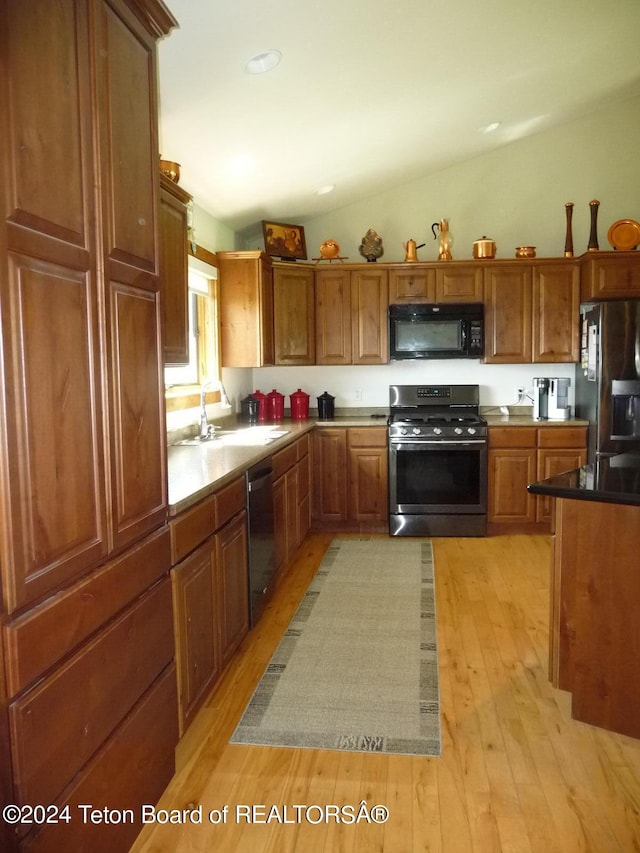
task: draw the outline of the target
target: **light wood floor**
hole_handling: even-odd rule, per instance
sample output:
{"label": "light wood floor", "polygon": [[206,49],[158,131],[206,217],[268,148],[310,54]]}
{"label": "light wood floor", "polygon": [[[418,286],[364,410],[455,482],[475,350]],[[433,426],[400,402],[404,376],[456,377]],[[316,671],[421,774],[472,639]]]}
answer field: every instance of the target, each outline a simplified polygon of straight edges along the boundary
{"label": "light wood floor", "polygon": [[[483,539],[434,539],[443,747],[441,758],[364,755],[338,752],[227,745],[232,731],[331,538],[313,534],[220,685],[178,747],[178,771],[159,805],[170,810],[202,804],[204,812],[230,806],[226,825],[146,827],[132,849],[137,853],[214,851],[218,853],[419,853],[438,850],[453,853],[504,851],[623,853],[640,850],[640,741],[611,734],[571,720],[569,696],[551,688],[547,679],[550,538],[507,535]],[[234,817],[235,805],[360,805],[386,804],[390,814],[387,824],[240,824]]]}

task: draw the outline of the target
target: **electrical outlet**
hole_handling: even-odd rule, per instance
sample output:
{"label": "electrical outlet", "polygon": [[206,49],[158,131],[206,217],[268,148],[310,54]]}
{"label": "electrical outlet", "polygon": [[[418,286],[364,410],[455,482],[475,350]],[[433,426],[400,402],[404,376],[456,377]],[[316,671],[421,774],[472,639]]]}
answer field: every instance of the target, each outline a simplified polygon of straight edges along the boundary
{"label": "electrical outlet", "polygon": [[361,401],[362,399],[362,389],[360,388],[355,388],[353,391],[353,400],[356,401]]}

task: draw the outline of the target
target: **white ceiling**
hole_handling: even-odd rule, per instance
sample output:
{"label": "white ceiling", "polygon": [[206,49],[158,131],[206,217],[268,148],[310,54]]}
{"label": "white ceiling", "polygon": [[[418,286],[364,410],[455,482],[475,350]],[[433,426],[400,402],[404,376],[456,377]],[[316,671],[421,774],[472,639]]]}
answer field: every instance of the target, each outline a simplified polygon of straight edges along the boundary
{"label": "white ceiling", "polygon": [[[300,222],[583,115],[607,103],[640,94],[640,0],[439,0],[177,0],[166,0],[181,26],[160,44],[160,132],[162,157],[182,163],[181,185],[194,195],[198,204],[235,231],[252,228],[264,218],[287,222]],[[248,59],[270,48],[282,52],[282,62],[269,73],[251,76],[243,69]],[[314,191],[327,184],[335,184],[334,192],[318,197]],[[480,130],[494,120],[502,125],[489,135]]]}

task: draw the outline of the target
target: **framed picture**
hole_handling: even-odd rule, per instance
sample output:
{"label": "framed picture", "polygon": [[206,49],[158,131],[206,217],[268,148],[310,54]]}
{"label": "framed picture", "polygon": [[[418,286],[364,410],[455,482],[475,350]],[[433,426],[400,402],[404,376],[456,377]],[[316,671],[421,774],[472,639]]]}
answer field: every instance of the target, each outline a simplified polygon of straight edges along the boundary
{"label": "framed picture", "polygon": [[265,249],[266,253],[270,256],[288,260],[307,260],[304,230],[303,226],[280,223],[276,223],[262,220]]}

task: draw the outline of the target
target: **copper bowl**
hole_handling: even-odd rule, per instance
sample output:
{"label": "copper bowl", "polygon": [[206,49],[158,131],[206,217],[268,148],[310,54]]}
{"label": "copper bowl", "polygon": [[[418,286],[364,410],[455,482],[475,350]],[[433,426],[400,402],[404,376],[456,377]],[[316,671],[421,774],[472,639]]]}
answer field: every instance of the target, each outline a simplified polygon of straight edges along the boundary
{"label": "copper bowl", "polygon": [[176,183],[178,183],[180,178],[180,164],[176,162],[160,159],[160,172]]}
{"label": "copper bowl", "polygon": [[522,246],[516,248],[515,253],[515,258],[536,258],[536,246]]}

